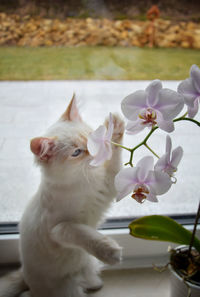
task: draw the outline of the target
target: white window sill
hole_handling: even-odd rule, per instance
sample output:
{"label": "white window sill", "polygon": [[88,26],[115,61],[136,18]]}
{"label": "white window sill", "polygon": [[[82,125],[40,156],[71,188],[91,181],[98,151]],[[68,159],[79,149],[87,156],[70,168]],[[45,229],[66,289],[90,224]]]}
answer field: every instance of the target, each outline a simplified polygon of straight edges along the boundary
{"label": "white window sill", "polygon": [[[104,284],[103,288],[99,291],[88,295],[91,297],[103,297],[107,296],[112,297],[119,297],[123,296],[128,297],[142,297],[146,296],[151,297],[168,297],[170,289],[169,276],[169,271],[167,270],[161,273],[156,271],[152,268],[141,268],[137,269],[130,269],[110,270],[106,270],[102,272],[102,277]],[[5,268],[0,270],[0,275],[5,273]]]}
{"label": "white window sill", "polygon": [[[168,261],[169,256],[167,251],[169,246],[173,247],[176,245],[166,242],[152,241],[135,238],[129,235],[129,229],[111,229],[109,230],[101,230],[101,232],[106,235],[111,237],[118,242],[118,243],[123,249],[123,261],[119,265],[115,265],[112,267],[104,267],[107,269],[113,268],[114,270],[119,269],[131,269],[147,267],[152,267],[152,263],[159,265],[165,265]],[[0,265],[14,264],[20,262],[19,257],[18,245],[19,243],[19,235],[17,234],[9,235],[0,235]],[[198,228],[197,232],[197,236],[200,237],[200,229]],[[190,231],[193,226],[188,225],[187,227]]]}
{"label": "white window sill", "polygon": [[[169,274],[168,270],[161,273],[156,271],[152,268],[144,268],[142,269],[134,269],[109,271],[104,271],[102,275],[104,282],[104,287],[98,292],[94,294],[94,297],[101,297],[107,296],[112,297],[119,297],[123,296],[130,297],[142,297],[146,296],[151,297],[168,297],[170,288],[169,287]],[[91,294],[90,297],[93,297]]]}

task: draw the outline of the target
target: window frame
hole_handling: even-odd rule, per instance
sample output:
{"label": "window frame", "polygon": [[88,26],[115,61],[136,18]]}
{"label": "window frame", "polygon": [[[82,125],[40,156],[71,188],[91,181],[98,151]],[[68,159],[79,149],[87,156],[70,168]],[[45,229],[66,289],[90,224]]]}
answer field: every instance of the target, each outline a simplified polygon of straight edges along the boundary
{"label": "window frame", "polygon": [[[125,227],[125,221],[130,223],[133,218],[120,219],[124,223],[120,225],[118,221],[115,225],[113,220],[109,218],[99,231],[103,234],[109,236],[118,242],[119,245],[123,247],[123,261],[119,264],[112,266],[105,265],[103,269],[124,269],[135,268],[152,267],[152,263],[159,265],[166,265],[169,261],[168,248],[169,246],[174,247],[178,245],[167,242],[153,241],[145,240],[133,237],[129,235],[128,223]],[[8,266],[12,266],[19,265],[20,261],[19,250],[19,233],[17,227],[17,223],[10,224],[0,224],[0,267]],[[193,224],[195,215],[187,215],[183,216],[175,216],[177,221],[180,223],[189,230],[193,230]],[[200,223],[197,228],[197,235],[200,239]],[[113,226],[111,229],[111,225]]]}

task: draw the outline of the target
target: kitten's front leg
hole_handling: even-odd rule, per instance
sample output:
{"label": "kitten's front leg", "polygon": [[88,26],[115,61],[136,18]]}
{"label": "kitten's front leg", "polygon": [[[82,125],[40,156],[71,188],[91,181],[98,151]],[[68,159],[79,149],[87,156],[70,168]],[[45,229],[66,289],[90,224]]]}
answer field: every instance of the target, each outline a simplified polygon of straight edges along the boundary
{"label": "kitten's front leg", "polygon": [[52,235],[52,239],[61,245],[65,247],[74,246],[83,248],[83,249],[105,263],[114,264],[120,261],[121,257],[121,248],[115,241],[108,237],[103,235],[94,229],[86,225],[66,222],[62,222],[57,225],[53,228],[51,233]]}

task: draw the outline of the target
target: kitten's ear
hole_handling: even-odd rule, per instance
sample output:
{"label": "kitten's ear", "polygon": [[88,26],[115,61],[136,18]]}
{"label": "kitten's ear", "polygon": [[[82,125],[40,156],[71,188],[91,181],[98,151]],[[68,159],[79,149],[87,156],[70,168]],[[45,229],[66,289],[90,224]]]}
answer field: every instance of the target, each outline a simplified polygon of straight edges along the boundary
{"label": "kitten's ear", "polygon": [[30,143],[30,148],[33,153],[42,161],[48,161],[55,153],[55,140],[54,138],[38,137],[33,139],[32,139]]}
{"label": "kitten's ear", "polygon": [[67,121],[82,121],[81,116],[80,118],[79,112],[77,107],[75,94],[73,94],[73,96],[65,112],[62,116],[61,119]]}

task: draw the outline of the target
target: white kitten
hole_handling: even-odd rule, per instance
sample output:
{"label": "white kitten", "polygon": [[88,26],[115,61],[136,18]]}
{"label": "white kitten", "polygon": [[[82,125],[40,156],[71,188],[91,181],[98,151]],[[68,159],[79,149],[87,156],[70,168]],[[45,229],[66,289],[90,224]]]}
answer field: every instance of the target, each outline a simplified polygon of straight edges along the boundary
{"label": "white kitten", "polygon": [[[37,192],[28,205],[25,211],[20,224],[20,249],[22,265],[22,270],[0,280],[0,297],[28,296],[35,297],[83,297],[88,290],[95,290],[101,288],[102,282],[98,275],[100,268],[97,259],[109,264],[114,264],[120,261],[121,249],[116,242],[98,232],[96,228],[103,218],[104,213],[109,206],[115,195],[114,178],[120,168],[121,161],[119,148],[113,147],[113,158],[100,167],[96,168],[90,166],[91,157],[87,150],[87,138],[92,130],[82,121],[77,108],[74,96],[72,101],[59,121],[49,128],[45,136],[36,138],[31,141],[31,149],[35,156],[37,164],[41,166],[41,183]],[[122,139],[124,128],[123,122],[117,115],[113,115],[114,125],[113,141],[119,143]]]}

